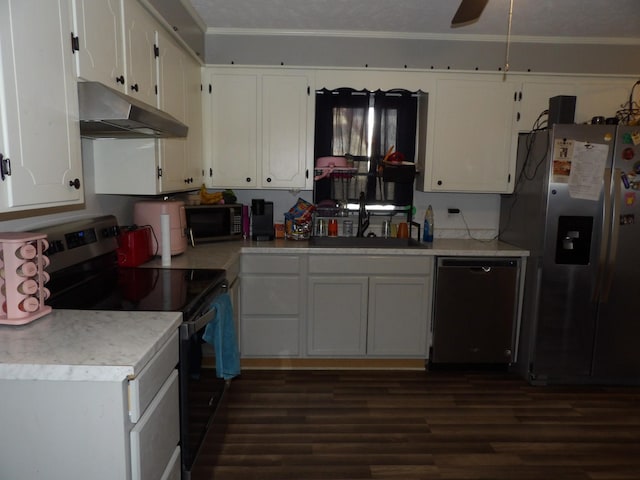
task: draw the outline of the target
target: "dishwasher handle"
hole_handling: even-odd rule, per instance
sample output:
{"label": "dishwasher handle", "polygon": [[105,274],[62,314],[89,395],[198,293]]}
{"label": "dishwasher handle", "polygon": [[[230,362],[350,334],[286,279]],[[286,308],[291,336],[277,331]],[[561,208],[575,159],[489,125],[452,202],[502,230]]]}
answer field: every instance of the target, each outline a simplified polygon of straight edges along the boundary
{"label": "dishwasher handle", "polygon": [[438,258],[438,267],[454,267],[470,269],[479,273],[489,273],[493,267],[509,267],[516,268],[518,265],[518,260],[509,258],[508,259],[502,258],[498,259],[484,258]]}

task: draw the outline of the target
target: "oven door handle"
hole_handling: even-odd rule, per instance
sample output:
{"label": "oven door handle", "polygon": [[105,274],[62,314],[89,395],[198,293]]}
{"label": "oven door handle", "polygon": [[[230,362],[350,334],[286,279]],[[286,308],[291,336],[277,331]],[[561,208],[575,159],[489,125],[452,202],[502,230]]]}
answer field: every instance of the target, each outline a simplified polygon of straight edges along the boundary
{"label": "oven door handle", "polygon": [[193,321],[189,322],[183,322],[180,328],[181,334],[181,339],[187,340],[194,334],[205,327],[211,321],[215,318],[217,311],[214,306],[212,308],[202,315]]}

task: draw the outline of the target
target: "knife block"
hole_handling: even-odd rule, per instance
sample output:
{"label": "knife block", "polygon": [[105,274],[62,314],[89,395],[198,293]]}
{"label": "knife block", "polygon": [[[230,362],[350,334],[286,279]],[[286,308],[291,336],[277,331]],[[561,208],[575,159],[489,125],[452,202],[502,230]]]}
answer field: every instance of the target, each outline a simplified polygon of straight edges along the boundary
{"label": "knife block", "polygon": [[51,312],[51,307],[44,304],[49,295],[49,290],[43,286],[49,279],[49,275],[44,270],[49,263],[49,258],[43,254],[48,246],[45,234],[15,233],[0,233],[0,299],[2,306],[0,313],[0,324],[21,325],[29,323]]}

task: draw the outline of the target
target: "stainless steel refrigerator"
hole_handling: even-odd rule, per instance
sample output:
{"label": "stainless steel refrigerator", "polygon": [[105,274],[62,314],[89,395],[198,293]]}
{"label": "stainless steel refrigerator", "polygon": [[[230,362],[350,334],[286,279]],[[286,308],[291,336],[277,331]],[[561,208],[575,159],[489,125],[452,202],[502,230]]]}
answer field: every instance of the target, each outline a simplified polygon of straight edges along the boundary
{"label": "stainless steel refrigerator", "polygon": [[527,264],[517,371],[535,384],[559,383],[640,384],[640,127],[605,125],[555,125],[550,129],[519,135],[517,181],[513,194],[501,198],[500,240],[531,250]]}

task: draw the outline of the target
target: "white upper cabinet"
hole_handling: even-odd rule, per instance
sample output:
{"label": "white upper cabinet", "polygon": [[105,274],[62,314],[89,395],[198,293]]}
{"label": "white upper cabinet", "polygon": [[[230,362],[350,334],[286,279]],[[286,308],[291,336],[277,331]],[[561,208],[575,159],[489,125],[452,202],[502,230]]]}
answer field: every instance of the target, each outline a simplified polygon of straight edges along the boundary
{"label": "white upper cabinet", "polygon": [[514,94],[517,89],[515,84],[498,76],[484,76],[477,74],[463,78],[443,75],[437,79],[435,94],[429,96],[429,132],[427,136],[427,161],[426,174],[418,178],[424,182],[419,188],[427,191],[508,193],[512,191],[515,166],[513,121],[515,109]]}
{"label": "white upper cabinet", "polygon": [[205,174],[209,186],[223,188],[312,189],[310,170],[312,168],[314,95],[312,95],[312,75],[305,71],[282,69],[243,69],[218,67],[205,70]]}
{"label": "white upper cabinet", "polygon": [[208,70],[206,75],[205,88],[208,92],[204,99],[205,131],[205,177],[209,186],[223,188],[254,188],[258,186],[258,117],[257,113],[259,77],[258,73]]}
{"label": "white upper cabinet", "polygon": [[615,117],[618,110],[629,101],[629,95],[636,79],[622,78],[599,78],[595,79],[585,79],[576,84],[576,113],[575,115],[576,123],[589,123],[594,116]]}
{"label": "white upper cabinet", "polygon": [[78,115],[78,103],[70,37],[72,18],[70,0],[52,0],[45,2],[33,0],[14,0],[0,2],[0,149],[3,179],[0,183],[0,211],[21,210],[83,203],[84,198]]}
{"label": "white upper cabinet", "polygon": [[[162,28],[137,1],[125,1],[123,13],[124,23],[122,42],[126,47],[124,55],[126,62],[125,84],[120,90],[168,113],[189,127],[188,136],[184,138],[150,139],[101,139],[93,141],[91,154],[94,164],[96,193],[153,195],[197,189],[202,182],[202,115],[201,70],[200,63],[182,48],[172,35]],[[96,8],[98,12],[107,8],[99,2],[85,1],[85,11]],[[98,13],[90,15],[85,12],[84,18],[99,18]]]}
{"label": "white upper cabinet", "polygon": [[533,129],[538,119],[544,123],[540,126],[546,127],[547,116],[542,114],[549,109],[549,102],[550,98],[561,95],[566,96],[576,96],[576,87],[574,82],[563,80],[553,80],[533,79],[524,81],[516,94],[515,99],[517,103],[516,126],[518,132],[527,132]]}
{"label": "white upper cabinet", "polygon": [[79,78],[89,81],[97,81],[115,89],[126,92],[122,15],[122,0],[73,0],[74,12],[74,23],[73,34],[75,45],[76,72]]}
{"label": "white upper cabinet", "polygon": [[126,92],[138,99],[151,105],[157,106],[156,81],[157,70],[155,53],[157,24],[147,11],[136,1],[127,1],[123,2],[124,10],[124,38],[126,65]]}
{"label": "white upper cabinet", "polygon": [[[158,31],[157,41],[158,65],[158,107],[186,124],[188,123],[187,100],[187,83],[186,56],[182,51],[166,33]],[[187,138],[172,138],[159,140],[161,177],[159,177],[161,191],[170,191],[183,189],[193,183],[193,179],[189,182],[187,170],[188,144]]]}
{"label": "white upper cabinet", "polygon": [[312,182],[306,183],[310,176],[306,161],[313,156],[313,136],[308,134],[314,130],[313,103],[310,99],[311,89],[309,80],[306,74],[299,75],[286,72],[282,74],[265,74],[262,78],[262,187],[267,188],[312,188]]}

